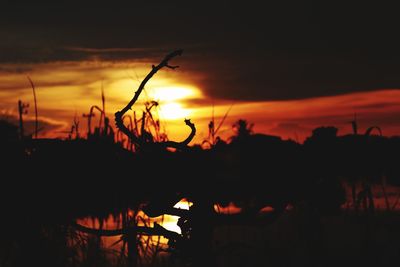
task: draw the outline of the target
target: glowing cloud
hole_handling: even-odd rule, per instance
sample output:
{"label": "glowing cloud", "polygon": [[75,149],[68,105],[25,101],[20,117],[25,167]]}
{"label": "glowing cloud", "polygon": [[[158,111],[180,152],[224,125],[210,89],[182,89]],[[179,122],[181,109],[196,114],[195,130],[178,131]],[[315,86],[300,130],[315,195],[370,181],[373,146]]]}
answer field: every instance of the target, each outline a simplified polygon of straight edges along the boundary
{"label": "glowing cloud", "polygon": [[161,87],[153,88],[152,92],[152,97],[157,101],[164,102],[168,102],[186,99],[201,98],[203,97],[200,90],[196,88],[192,87],[185,87],[171,86],[169,87]]}
{"label": "glowing cloud", "polygon": [[162,119],[169,120],[175,120],[179,119],[186,118],[191,115],[191,110],[182,107],[182,104],[175,102],[171,102],[173,103],[168,103],[161,106],[160,109],[160,116]]}

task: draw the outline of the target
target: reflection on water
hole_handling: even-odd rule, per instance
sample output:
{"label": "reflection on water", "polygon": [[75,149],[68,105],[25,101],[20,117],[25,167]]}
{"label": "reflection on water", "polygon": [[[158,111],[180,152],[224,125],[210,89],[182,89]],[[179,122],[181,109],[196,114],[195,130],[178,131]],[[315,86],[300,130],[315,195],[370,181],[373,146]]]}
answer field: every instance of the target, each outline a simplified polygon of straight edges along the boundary
{"label": "reflection on water", "polygon": [[[89,217],[77,220],[77,223],[87,227],[95,229],[113,230],[123,228],[123,221],[127,219],[134,222],[136,226],[144,226],[153,228],[156,223],[168,230],[181,234],[181,230],[177,223],[180,217],[166,214],[161,216],[150,218],[141,210],[137,211],[129,210],[123,219],[123,214],[119,214],[118,216],[110,215],[102,220],[95,218]],[[162,256],[168,248],[168,238],[161,236],[138,235],[137,238],[139,256],[143,259],[151,261],[154,255]],[[101,237],[99,240],[102,248],[110,252],[114,255],[126,254],[126,243],[122,235],[114,236]],[[235,214],[240,212],[242,209],[230,202],[228,206],[214,205],[214,208],[217,213],[228,214]],[[186,199],[182,199],[173,208],[188,210],[194,204]]]}
{"label": "reflection on water", "polygon": [[227,206],[223,206],[219,204],[215,204],[214,207],[215,212],[223,214],[236,214],[241,212],[242,210],[241,208],[236,206],[233,202],[230,202]]}
{"label": "reflection on water", "polygon": [[[160,225],[168,230],[181,234],[181,230],[177,224],[179,217],[168,214],[152,218],[148,217],[144,212],[140,210],[136,212],[129,209],[127,216],[130,220],[134,219],[136,225],[139,226],[154,227],[155,223]],[[141,257],[151,259],[153,255],[163,253],[168,247],[168,239],[163,236],[157,236],[139,235],[137,239],[138,243],[138,252]],[[90,228],[97,229],[111,230],[123,228],[122,223],[124,219],[122,214],[117,215],[119,216],[110,215],[102,220],[98,218],[93,218],[89,217],[77,220],[77,223]],[[124,239],[122,235],[117,235],[119,236],[101,237],[101,244],[104,249],[124,253],[126,251]],[[183,199],[173,207],[176,208],[188,210],[193,203],[190,202],[185,199]]]}
{"label": "reflection on water", "polygon": [[[97,218],[84,218],[77,221],[80,224],[90,228],[111,230],[124,228],[123,225],[132,225],[143,226],[151,228],[158,224],[168,230],[181,234],[181,230],[177,223],[180,217],[166,214],[158,217],[150,218],[142,210],[135,211],[131,210],[127,212],[124,219],[122,214],[115,216],[111,215],[101,221]],[[158,258],[168,256],[168,238],[161,236],[151,236],[140,234],[137,237],[137,252],[142,262],[148,262],[154,260],[155,256]],[[373,186],[372,190],[373,192],[375,205],[377,210],[386,210],[388,201],[393,210],[398,210],[398,204],[400,197],[400,189],[388,185],[385,190],[380,186]],[[112,253],[109,255],[127,255],[126,241],[123,236],[119,235],[120,236],[104,237],[98,238],[99,247]],[[214,205],[215,212],[221,214],[237,214],[241,212],[242,208],[238,207],[232,201],[228,205],[224,206],[217,204]],[[194,204],[185,199],[183,199],[175,205],[174,208],[188,210]],[[347,198],[347,202],[343,205],[343,209],[347,210],[352,209],[351,196],[349,187],[345,186]],[[259,212],[266,213],[273,211],[271,207],[266,206]],[[289,211],[291,206],[286,209]]]}

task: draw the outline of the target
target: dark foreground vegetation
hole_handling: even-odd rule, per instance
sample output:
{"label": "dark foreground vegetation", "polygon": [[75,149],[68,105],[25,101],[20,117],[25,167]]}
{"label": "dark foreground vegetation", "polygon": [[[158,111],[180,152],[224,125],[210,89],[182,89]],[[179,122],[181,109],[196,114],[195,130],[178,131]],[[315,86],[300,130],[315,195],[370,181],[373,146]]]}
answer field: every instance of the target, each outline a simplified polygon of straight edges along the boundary
{"label": "dark foreground vegetation", "polygon": [[[103,125],[88,133],[86,140],[80,137],[75,127],[67,140],[26,138],[18,128],[4,121],[0,121],[1,173],[2,178],[0,266],[256,266],[390,266],[399,262],[400,215],[396,211],[398,196],[390,195],[388,188],[400,187],[400,167],[397,154],[400,149],[400,137],[382,137],[379,128],[373,127],[360,134],[355,121],[353,134],[338,136],[335,127],[320,127],[302,144],[274,136],[252,133],[250,125],[243,119],[234,124],[234,134],[230,140],[215,138],[214,122],[210,123],[210,137],[207,149],[199,145],[188,146],[196,132],[195,125],[188,120],[184,121],[191,131],[187,139],[181,142],[170,141],[160,133],[151,111],[156,102],[148,103],[140,120],[134,119],[130,126],[124,124],[124,116],[136,101],[148,80],[163,67],[176,68],[168,62],[182,51],[176,51],[167,56],[159,65],[154,66],[126,107],[115,114],[116,128],[112,129],[107,118],[103,115]],[[149,218],[167,214],[178,215],[181,234],[170,231],[155,223],[147,223],[140,215],[144,212]],[[118,236],[121,249],[110,254],[102,242],[104,236]],[[143,236],[165,236],[169,241],[165,247],[144,242]],[[380,188],[385,204],[384,209],[377,209],[373,188]],[[242,212],[233,215],[223,214],[217,209],[233,205],[240,207]],[[188,211],[172,207],[184,197],[194,204]],[[95,218],[100,224],[93,228],[76,222],[83,218]],[[112,215],[117,227],[112,229],[103,225]],[[125,143],[118,139],[119,134],[125,137]]]}

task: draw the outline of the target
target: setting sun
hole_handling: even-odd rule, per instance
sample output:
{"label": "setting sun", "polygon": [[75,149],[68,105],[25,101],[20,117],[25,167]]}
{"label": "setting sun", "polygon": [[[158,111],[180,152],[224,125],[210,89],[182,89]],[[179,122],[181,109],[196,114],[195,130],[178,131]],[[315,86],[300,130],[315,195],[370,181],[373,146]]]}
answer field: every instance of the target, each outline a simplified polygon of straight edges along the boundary
{"label": "setting sun", "polygon": [[148,92],[148,97],[156,101],[160,104],[159,108],[159,112],[160,116],[163,120],[174,120],[183,119],[189,116],[191,116],[192,110],[184,107],[184,102],[188,100],[198,98],[203,98],[202,94],[200,90],[192,86],[164,86],[152,88]]}
{"label": "setting sun", "polygon": [[154,98],[154,100],[162,102],[170,102],[178,100],[186,99],[191,98],[198,98],[202,96],[201,92],[199,89],[192,87],[187,86],[187,87],[170,86],[168,87],[161,87],[153,88],[150,95]]}
{"label": "setting sun", "polygon": [[161,106],[159,110],[161,118],[167,120],[174,120],[186,118],[191,115],[191,110],[182,107],[182,104],[175,102],[171,102],[173,103],[168,103]]}

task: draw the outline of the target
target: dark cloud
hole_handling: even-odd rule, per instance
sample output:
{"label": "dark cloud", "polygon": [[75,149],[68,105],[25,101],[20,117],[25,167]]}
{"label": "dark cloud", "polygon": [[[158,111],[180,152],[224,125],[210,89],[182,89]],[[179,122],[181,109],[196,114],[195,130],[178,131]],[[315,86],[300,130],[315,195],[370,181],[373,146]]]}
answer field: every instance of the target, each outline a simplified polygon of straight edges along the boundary
{"label": "dark cloud", "polygon": [[275,1],[270,3],[248,1],[244,2],[221,1],[217,3],[207,2],[168,1],[160,2],[155,1],[138,3],[103,3],[64,1],[42,4],[37,2],[27,3],[6,1],[0,12],[0,50],[0,62],[41,62],[69,60],[145,60],[157,61],[168,51],[178,48],[185,48],[185,54],[179,61],[184,69],[192,73],[194,78],[208,96],[217,99],[246,100],[264,100],[295,99],[380,89],[400,87],[400,38],[397,33],[400,22],[397,18],[397,8],[383,1],[373,3],[346,1]]}
{"label": "dark cloud", "polygon": [[12,65],[0,65],[0,73],[14,73],[21,74],[29,72],[33,70],[33,68],[25,65],[26,66],[19,66],[14,64]]}
{"label": "dark cloud", "polygon": [[[73,80],[73,78],[64,78],[57,81],[41,81],[38,83],[34,82],[36,86],[44,87],[69,86],[84,86],[89,84],[93,82],[93,78],[91,77],[79,77],[82,79],[77,80]],[[22,91],[32,87],[26,79],[21,79],[17,82],[11,82],[7,83],[7,82],[0,84],[0,90],[9,90],[14,92],[14,93],[20,90]]]}
{"label": "dark cloud", "polygon": [[400,103],[375,103],[373,104],[360,105],[356,107],[359,109],[370,110],[375,109],[379,109],[384,110],[384,109],[400,107]]}
{"label": "dark cloud", "polygon": [[[60,130],[64,128],[65,124],[61,122],[52,121],[47,119],[43,119],[39,118],[38,121],[38,130],[39,128],[38,134],[42,136],[44,136],[49,133],[54,133],[54,131]],[[35,131],[35,119],[25,118],[24,121],[24,130],[26,135],[33,135]],[[0,114],[0,120],[3,120],[7,121],[12,124],[18,126],[19,122],[18,118],[12,115],[8,114]]]}

